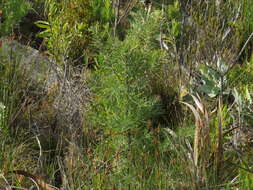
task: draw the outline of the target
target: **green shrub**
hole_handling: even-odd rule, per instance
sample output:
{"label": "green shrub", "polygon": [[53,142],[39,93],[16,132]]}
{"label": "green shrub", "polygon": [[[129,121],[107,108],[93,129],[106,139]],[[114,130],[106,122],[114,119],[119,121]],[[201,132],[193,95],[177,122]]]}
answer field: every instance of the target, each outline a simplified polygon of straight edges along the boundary
{"label": "green shrub", "polygon": [[10,0],[12,1],[6,0],[1,0],[0,3],[0,10],[3,16],[0,17],[2,17],[0,21],[0,36],[2,35],[6,35],[12,31],[12,29],[16,27],[20,22],[23,17],[27,14],[29,9],[31,8],[31,4],[28,2],[24,0]]}
{"label": "green shrub", "polygon": [[103,1],[99,0],[95,1],[87,0],[89,1],[78,0],[66,1],[60,2],[56,0],[49,0],[45,1],[47,17],[47,21],[40,21],[36,22],[37,26],[45,30],[41,32],[37,36],[44,38],[49,52],[55,56],[57,62],[63,64],[69,59],[74,62],[81,63],[83,62],[83,56],[88,56],[88,46],[92,40],[92,36],[90,31],[90,27],[98,22],[102,26],[107,23],[112,19],[112,11],[109,0]]}
{"label": "green shrub", "polygon": [[[97,132],[97,142],[94,146],[94,153],[96,160],[109,160],[108,165],[112,164],[113,169],[109,171],[111,175],[106,175],[102,174],[93,178],[98,186],[102,183],[110,188],[110,183],[114,185],[116,188],[125,187],[132,189],[155,189],[160,186],[161,190],[168,184],[163,180],[168,174],[162,168],[162,164],[160,156],[167,146],[161,133],[164,124],[160,124],[160,118],[164,115],[164,111],[159,93],[159,90],[155,89],[155,82],[152,80],[159,80],[158,85],[168,84],[165,88],[167,93],[173,94],[174,90],[168,87],[173,81],[168,82],[172,77],[168,79],[162,78],[169,75],[161,74],[164,68],[172,68],[176,66],[165,62],[166,58],[166,52],[160,49],[158,37],[159,35],[159,27],[162,16],[161,11],[154,11],[147,20],[142,10],[132,14],[133,19],[132,23],[124,41],[110,37],[96,58],[97,61],[96,70],[93,74],[91,84],[91,88],[94,94],[90,112],[87,117],[93,130]],[[89,132],[90,127],[84,128]],[[163,79],[167,81],[162,84]],[[165,72],[172,72],[169,69]],[[108,171],[105,168],[103,172]],[[152,173],[147,172],[152,170]],[[143,166],[143,159],[145,163]],[[137,179],[133,181],[130,179]]]}
{"label": "green shrub", "polygon": [[69,56],[76,58],[82,54],[86,45],[87,45],[89,38],[88,29],[90,22],[91,11],[90,8],[90,1],[79,1],[81,0],[67,1],[59,2],[55,0],[46,0],[45,4],[47,16],[48,21],[40,21],[36,22],[37,26],[45,30],[41,32],[37,36],[44,38],[48,49],[50,53],[54,55],[57,62],[61,64],[64,64]]}

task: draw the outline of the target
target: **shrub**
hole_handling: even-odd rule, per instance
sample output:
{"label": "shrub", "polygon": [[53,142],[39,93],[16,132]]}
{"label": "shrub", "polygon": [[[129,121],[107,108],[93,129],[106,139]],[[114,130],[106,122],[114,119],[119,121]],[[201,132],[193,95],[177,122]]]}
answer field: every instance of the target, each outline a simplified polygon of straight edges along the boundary
{"label": "shrub", "polygon": [[88,56],[87,54],[89,45],[92,38],[91,32],[89,30],[90,27],[98,22],[102,25],[109,22],[112,17],[112,13],[109,0],[103,1],[99,0],[95,1],[87,0],[89,1],[78,0],[58,2],[57,0],[47,0],[45,4],[46,5],[47,21],[40,21],[36,22],[37,26],[45,30],[41,32],[37,36],[44,38],[49,52],[55,56],[57,62],[63,64],[67,62],[69,63],[71,62],[67,60],[72,60],[72,63],[82,63],[84,59],[82,58]]}
{"label": "shrub", "polygon": [[[100,175],[106,182],[106,186],[110,187],[109,183],[114,183],[116,188],[122,186],[137,189],[141,187],[151,189],[157,187],[160,182],[161,187],[165,187],[167,183],[161,181],[168,173],[162,174],[161,162],[160,154],[162,154],[163,135],[161,135],[162,128],[167,124],[161,123],[161,119],[164,114],[164,111],[159,93],[160,91],[154,88],[157,84],[152,80],[159,80],[157,83],[162,86],[166,83],[165,89],[168,95],[176,93],[170,86],[174,81],[169,80],[173,78],[166,79],[161,77],[169,76],[161,74],[164,68],[172,68],[175,66],[170,63],[166,64],[166,55],[165,51],[161,50],[157,38],[159,31],[160,20],[162,17],[160,11],[154,11],[148,19],[142,11],[138,11],[132,15],[133,19],[132,24],[123,42],[110,36],[97,58],[96,70],[93,75],[91,83],[91,88],[94,94],[90,112],[87,117],[90,122],[85,130],[87,132],[93,130],[97,134],[94,155],[97,160],[108,160],[108,168],[103,169],[104,172],[108,172],[112,175]],[[148,176],[147,173],[153,166],[154,172]],[[167,74],[174,69],[166,70]],[[130,181],[133,178],[138,180],[134,182]],[[145,160],[145,165],[143,165],[141,160]],[[118,179],[124,179],[121,183]],[[160,82],[164,79],[166,82]],[[93,180],[99,180],[94,177]]]}
{"label": "shrub", "polygon": [[1,0],[0,3],[0,17],[1,15],[0,24],[0,36],[9,34],[12,30],[14,28],[18,25],[23,17],[27,14],[29,9],[31,8],[31,4],[28,2],[24,0],[10,0],[12,1],[6,0]]}

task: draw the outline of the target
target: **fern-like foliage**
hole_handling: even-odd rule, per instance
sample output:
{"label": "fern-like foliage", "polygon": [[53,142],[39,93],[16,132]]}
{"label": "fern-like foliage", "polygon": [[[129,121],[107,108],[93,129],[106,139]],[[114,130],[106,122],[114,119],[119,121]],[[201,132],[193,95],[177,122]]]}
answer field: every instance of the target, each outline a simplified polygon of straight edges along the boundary
{"label": "fern-like foliage", "polygon": [[[132,15],[133,22],[123,42],[110,36],[107,42],[97,57],[97,68],[93,75],[91,83],[91,88],[94,94],[90,112],[86,117],[91,121],[91,125],[102,134],[100,141],[96,146],[96,156],[100,159],[109,159],[117,165],[114,172],[112,172],[113,177],[109,180],[114,180],[122,178],[126,178],[125,186],[132,183],[128,178],[136,178],[134,171],[139,171],[145,178],[149,178],[142,167],[144,166],[138,161],[143,160],[137,155],[146,155],[150,154],[152,159],[146,161],[151,165],[156,163],[154,153],[158,150],[156,142],[156,130],[160,127],[153,125],[152,119],[163,114],[160,104],[159,97],[152,94],[151,75],[154,75],[159,69],[165,56],[165,52],[160,49],[158,40],[156,39],[159,34],[159,21],[161,17],[160,11],[152,13],[148,20],[143,12],[137,12]],[[121,152],[120,158],[114,159],[113,155],[116,155]],[[102,153],[107,150],[106,156]],[[153,185],[158,182],[155,179]],[[135,161],[136,165],[132,165]]]}

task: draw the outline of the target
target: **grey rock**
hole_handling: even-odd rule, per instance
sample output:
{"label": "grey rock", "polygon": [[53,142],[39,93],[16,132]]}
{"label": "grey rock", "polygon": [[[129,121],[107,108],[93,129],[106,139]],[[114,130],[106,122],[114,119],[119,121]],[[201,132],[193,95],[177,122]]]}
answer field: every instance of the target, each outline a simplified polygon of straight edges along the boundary
{"label": "grey rock", "polygon": [[51,83],[57,81],[57,74],[54,70],[59,70],[49,59],[49,57],[42,55],[39,51],[28,46],[23,45],[18,42],[14,40],[10,40],[6,38],[1,38],[0,41],[0,63],[4,65],[4,64],[8,63],[15,64],[22,72],[27,78],[29,80],[35,85],[40,85],[37,87],[43,87],[41,86],[45,84],[44,81]]}
{"label": "grey rock", "polygon": [[[52,111],[54,119],[58,120],[57,125],[66,125],[70,128],[81,128],[81,116],[85,108],[88,101],[89,93],[85,80],[85,78],[82,73],[74,71],[74,69],[68,69],[71,74],[66,75],[61,67],[51,61],[49,56],[45,56],[39,51],[28,46],[23,45],[14,40],[9,40],[5,38],[0,38],[0,64],[4,65],[6,63],[16,64],[24,75],[24,80],[29,80],[29,86],[32,86],[33,94],[36,90],[36,95],[44,101],[50,104],[48,109]],[[43,114],[47,111],[42,111],[34,117],[36,121],[32,122],[41,127],[41,122],[39,118],[42,120],[48,116]],[[47,123],[41,128],[50,128]],[[79,75],[78,79],[70,76]],[[51,124],[56,122],[52,122],[52,118],[50,118]],[[53,126],[59,128],[59,126]]]}

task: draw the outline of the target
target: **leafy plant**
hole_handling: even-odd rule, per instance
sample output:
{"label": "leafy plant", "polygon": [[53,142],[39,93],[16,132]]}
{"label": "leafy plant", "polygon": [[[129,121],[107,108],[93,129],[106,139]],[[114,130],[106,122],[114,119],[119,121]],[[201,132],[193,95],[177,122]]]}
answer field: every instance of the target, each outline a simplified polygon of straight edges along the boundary
{"label": "leafy plant", "polygon": [[90,31],[90,27],[97,24],[101,26],[100,30],[105,28],[101,27],[107,24],[111,21],[113,15],[111,5],[109,0],[103,1],[99,0],[95,1],[85,1],[79,0],[59,2],[55,0],[47,0],[45,4],[47,9],[48,19],[47,21],[37,21],[35,24],[42,29],[44,30],[38,34],[38,36],[44,38],[46,42],[49,52],[54,55],[56,59],[60,64],[64,64],[69,59],[75,62],[80,63],[83,61],[82,57],[88,57],[88,48],[92,40],[92,34]]}
{"label": "leafy plant", "polygon": [[63,64],[67,61],[67,57],[73,60],[75,59],[79,60],[81,55],[83,56],[86,46],[89,40],[89,34],[88,29],[91,22],[91,16],[90,1],[82,1],[78,0],[70,1],[59,2],[55,0],[46,0],[45,4],[47,16],[48,21],[37,21],[35,24],[44,30],[38,34],[39,37],[44,38],[48,49],[50,53],[54,55],[56,60],[59,64]]}
{"label": "leafy plant", "polygon": [[[225,76],[223,76],[226,71],[228,70],[228,66],[222,62],[217,63],[221,65],[217,66],[220,69],[215,69],[208,65],[209,64],[203,65],[202,64],[200,69],[201,77],[201,83],[202,83],[198,88],[199,91],[206,94],[207,95],[211,98],[213,98],[217,97],[220,93],[223,93],[223,95],[227,95],[230,93],[230,89],[228,87],[227,78],[226,74]],[[221,88],[224,91],[222,92],[221,92]],[[221,80],[222,77],[222,82]]]}
{"label": "leafy plant", "polygon": [[[159,159],[160,144],[159,129],[160,131],[159,121],[153,122],[164,113],[160,106],[160,99],[152,94],[152,78],[161,66],[165,55],[163,51],[159,50],[159,42],[155,40],[156,35],[159,31],[157,19],[160,20],[160,12],[154,12],[150,18],[142,22],[145,17],[142,12],[133,13],[134,21],[124,41],[117,40],[110,37],[97,59],[97,68],[93,76],[91,84],[92,90],[94,94],[93,103],[88,117],[94,130],[96,129],[102,133],[99,142],[96,146],[95,155],[97,159],[102,160],[107,159],[112,164],[116,164],[114,169],[110,172],[112,176],[108,179],[108,176],[103,176],[104,179],[112,180],[116,182],[115,187],[126,186],[136,189],[145,187],[148,188],[155,187],[161,182],[162,176],[160,167],[155,167],[155,160]],[[154,173],[147,175],[145,171],[150,167],[154,167]],[[142,166],[140,156],[146,159],[146,166]],[[133,183],[130,179],[137,176],[137,184]],[[159,180],[150,180],[155,178],[156,172],[159,172]],[[125,179],[121,184],[117,182],[119,178]],[[155,155],[153,159],[145,155]],[[101,153],[103,152],[107,152],[106,155]],[[118,154],[120,155],[114,158]]]}
{"label": "leafy plant", "polygon": [[114,16],[113,11],[110,0],[95,0],[91,2],[92,14],[92,21],[95,22],[99,22],[101,24],[105,24],[111,22]]}
{"label": "leafy plant", "polygon": [[170,5],[168,5],[167,12],[167,18],[169,22],[169,26],[168,31],[170,34],[170,36],[175,36],[173,37],[178,38],[180,36],[181,30],[181,24],[182,24],[180,20],[181,19],[180,10],[180,5],[179,1],[175,0],[177,1],[172,2],[174,3]]}

